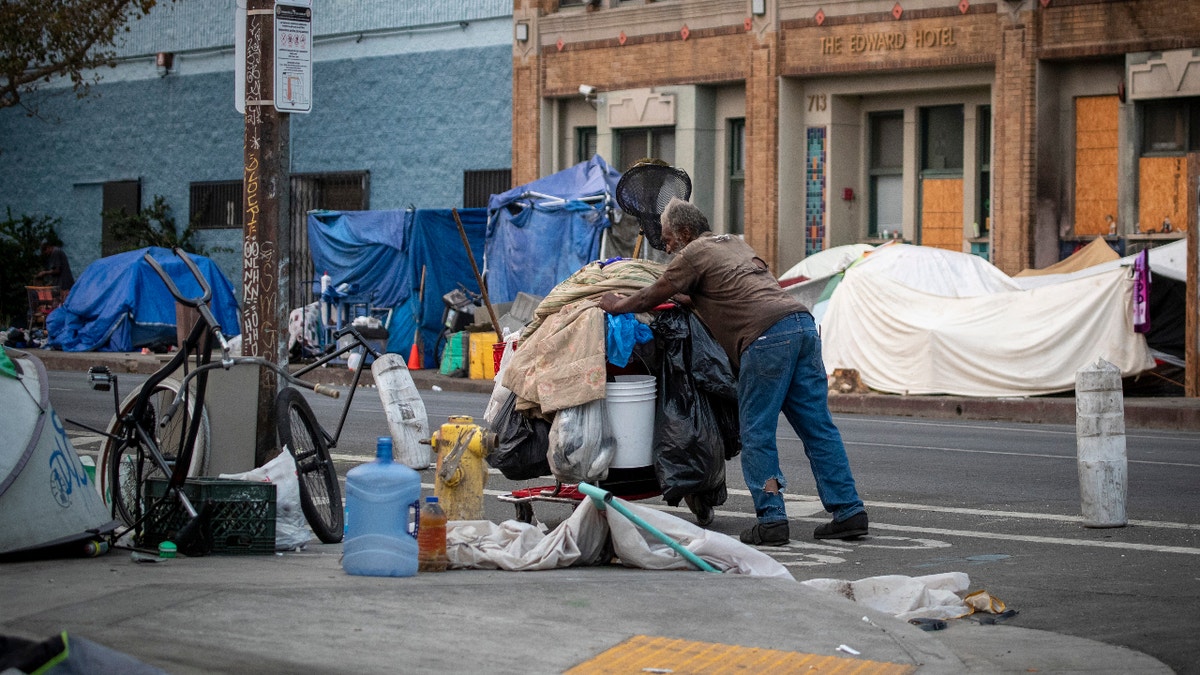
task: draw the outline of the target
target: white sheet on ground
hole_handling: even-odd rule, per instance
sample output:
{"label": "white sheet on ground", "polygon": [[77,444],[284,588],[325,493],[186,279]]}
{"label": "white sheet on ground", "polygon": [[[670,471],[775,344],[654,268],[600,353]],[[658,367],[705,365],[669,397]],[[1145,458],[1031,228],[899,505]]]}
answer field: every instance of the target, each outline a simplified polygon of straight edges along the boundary
{"label": "white sheet on ground", "polygon": [[[591,499],[583,499],[568,519],[548,533],[540,526],[509,520],[499,524],[488,521],[451,521],[447,531],[447,553],[452,567],[520,571],[544,570],[574,566],[605,564],[605,542],[611,535],[613,551],[624,566],[660,570],[695,570],[694,566],[672,548],[611,509],[598,510]],[[785,567],[766,554],[723,534],[706,530],[666,512],[633,503],[625,503],[637,516],[722,572],[755,576],[793,579]]]}
{"label": "white sheet on ground", "polygon": [[[858,371],[864,383],[879,391],[903,394],[945,394],[986,397],[1040,395],[1073,389],[1076,370],[1100,357],[1116,365],[1125,376],[1155,367],[1143,335],[1133,333],[1131,314],[1132,279],[1123,267],[1030,290],[1020,290],[1007,276],[972,263],[956,273],[933,274],[936,261],[970,254],[931,255],[935,264],[883,265],[890,259],[881,248],[848,271],[833,296],[821,323],[825,369],[850,368]],[[941,288],[962,277],[965,289]],[[902,271],[903,280],[891,275]],[[979,274],[964,273],[973,267]]]}
{"label": "white sheet on ground", "polygon": [[860,604],[904,620],[917,617],[941,619],[957,618],[971,614],[976,610],[963,599],[970,584],[968,575],[960,571],[917,577],[890,575],[865,578],[855,581],[826,578],[810,579],[799,583],[822,591],[835,593]]}

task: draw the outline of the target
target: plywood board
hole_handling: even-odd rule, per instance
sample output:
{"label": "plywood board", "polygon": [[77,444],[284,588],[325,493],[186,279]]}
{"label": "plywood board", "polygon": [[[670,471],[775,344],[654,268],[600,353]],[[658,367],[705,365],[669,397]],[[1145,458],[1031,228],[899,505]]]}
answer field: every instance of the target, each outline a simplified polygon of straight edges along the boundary
{"label": "plywood board", "polygon": [[921,245],[962,252],[963,248],[963,181],[959,178],[953,179],[923,179],[921,191]]}
{"label": "plywood board", "polygon": [[1109,234],[1109,215],[1115,219],[1117,215],[1118,158],[1118,98],[1114,96],[1080,97],[1075,99],[1075,201],[1074,230],[1076,236]]}
{"label": "plywood board", "polygon": [[1173,231],[1186,231],[1188,221],[1187,194],[1188,158],[1181,156],[1175,157],[1142,157],[1139,162],[1139,231],[1144,232],[1158,232],[1163,231],[1164,220],[1169,218]]}

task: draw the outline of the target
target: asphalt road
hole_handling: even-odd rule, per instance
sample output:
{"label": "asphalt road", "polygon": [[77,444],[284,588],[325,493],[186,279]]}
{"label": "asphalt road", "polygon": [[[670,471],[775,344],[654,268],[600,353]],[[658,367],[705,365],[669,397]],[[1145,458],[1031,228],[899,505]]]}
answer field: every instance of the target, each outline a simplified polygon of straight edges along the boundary
{"label": "asphalt road", "polygon": [[[1066,426],[843,416],[836,418],[845,439],[859,488],[871,515],[871,536],[854,542],[819,542],[811,538],[811,528],[825,520],[799,441],[784,422],[779,433],[782,461],[788,478],[792,541],[786,547],[767,549],[799,579],[823,577],[853,579],[892,574],[911,576],[957,571],[969,574],[972,590],[984,589],[1019,612],[1014,625],[1095,639],[1145,652],[1181,673],[1200,672],[1200,643],[1194,636],[1200,621],[1200,452],[1200,432],[1129,431],[1126,439],[1129,462],[1128,527],[1101,529],[1081,526],[1074,428]],[[382,407],[372,389],[359,390],[335,455],[342,472],[373,455],[375,437],[388,433]],[[51,373],[51,400],[61,416],[101,427],[111,414],[111,397],[88,390],[81,372]],[[729,501],[718,510],[711,528],[733,536],[752,523],[752,508],[736,459],[728,464]],[[421,391],[433,429],[453,414],[469,414],[482,421],[487,395]],[[570,513],[571,505],[541,502],[533,504],[534,516],[551,528]],[[514,482],[494,472],[486,489],[491,496],[553,480]],[[335,424],[340,402],[312,396],[318,420]],[[513,506],[490,497],[485,500],[486,517],[497,522],[514,516]],[[98,452],[100,439],[85,431],[69,431],[82,454]],[[139,375],[121,375],[123,388],[138,382]],[[432,488],[432,472],[423,473],[424,481]],[[669,508],[656,499],[642,503]]]}

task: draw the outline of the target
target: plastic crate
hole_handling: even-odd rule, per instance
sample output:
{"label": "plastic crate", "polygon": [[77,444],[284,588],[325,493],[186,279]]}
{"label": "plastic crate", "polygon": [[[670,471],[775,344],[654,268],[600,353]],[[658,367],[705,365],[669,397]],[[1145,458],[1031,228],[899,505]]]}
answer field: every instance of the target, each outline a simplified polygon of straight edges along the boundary
{"label": "plastic crate", "polygon": [[[183,490],[198,512],[211,499],[213,506],[208,524],[202,531],[203,540],[211,543],[210,553],[220,555],[273,554],[275,550],[276,512],[276,487],[273,483],[204,477],[186,479]],[[161,500],[167,489],[168,480],[151,478],[146,483],[146,499],[149,509],[144,523],[143,546],[154,547],[164,541],[172,539],[188,520],[177,500]]]}

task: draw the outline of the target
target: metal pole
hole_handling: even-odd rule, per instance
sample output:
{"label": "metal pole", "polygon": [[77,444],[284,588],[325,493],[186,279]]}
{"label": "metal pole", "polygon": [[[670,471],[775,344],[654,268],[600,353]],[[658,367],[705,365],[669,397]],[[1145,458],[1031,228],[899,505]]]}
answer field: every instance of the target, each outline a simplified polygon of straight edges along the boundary
{"label": "metal pole", "polygon": [[[274,108],[274,0],[248,0],[246,23],[246,63],[244,153],[243,310],[243,354],[262,357],[286,365],[286,353],[282,330],[286,325],[286,302],[280,303],[279,290],[287,287],[288,229],[286,221],[288,211],[289,115]],[[274,402],[277,389],[276,373],[264,368],[259,371],[255,465],[260,467],[275,448]]]}
{"label": "metal pole", "polygon": [[500,326],[493,307],[490,302],[486,286],[482,278],[474,259],[472,250],[463,225],[456,209],[452,207],[452,214],[457,226],[469,260],[478,284],[481,290],[482,298],[492,323],[493,329],[500,338]]}

